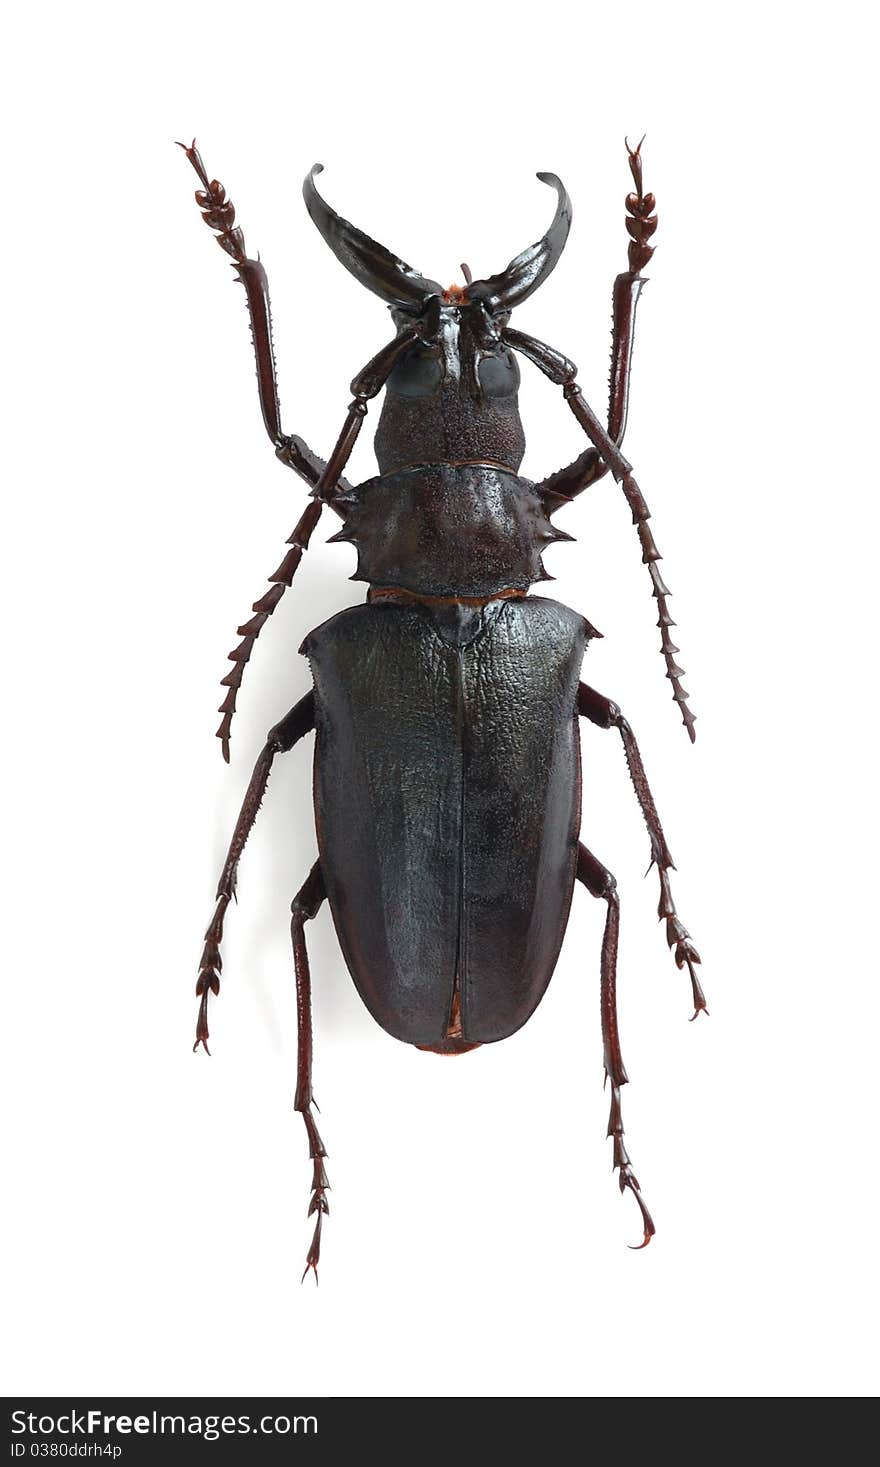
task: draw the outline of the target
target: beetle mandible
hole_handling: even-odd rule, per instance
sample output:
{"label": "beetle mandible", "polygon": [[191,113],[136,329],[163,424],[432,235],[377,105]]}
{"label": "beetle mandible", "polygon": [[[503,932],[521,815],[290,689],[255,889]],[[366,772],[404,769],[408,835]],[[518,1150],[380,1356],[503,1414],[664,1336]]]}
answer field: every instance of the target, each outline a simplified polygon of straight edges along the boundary
{"label": "beetle mandible", "polygon": [[[644,498],[623,453],[635,314],[657,222],[654,195],[643,190],[641,145],[626,148],[634,189],[627,197],[628,267],[614,282],[611,380],[607,424],[601,423],[580,392],[574,364],[559,351],[509,326],[511,314],[557,266],[572,220],[571,202],[557,175],[537,174],[558,197],[550,229],[498,274],[447,287],[425,277],[336,213],[318,193],[313,167],[302,188],[309,215],[342,265],[389,306],[396,334],[354,379],[345,423],[327,463],[281,428],[266,272],[251,256],[223,185],[209,178],[195,143],[183,149],[201,181],[195,199],[246,289],[263,421],[279,459],[311,485],[310,501],[288,540],[289,548],[230,656],[219,736],[226,761],[237,694],[258,634],[288,588],[325,506],[344,522],[333,540],[352,542],[358,554],[354,579],[368,582],[367,602],[334,616],[304,639],[314,685],[272,730],[256,763],[219,883],[195,989],[200,1000],[195,1047],[208,1049],[208,997],[219,992],[223,925],[240,858],[263,797],[274,758],[315,730],[314,795],[319,857],[291,905],[298,1022],[296,1109],[304,1117],[313,1169],[309,1212],[316,1220],[303,1276],[317,1270],[327,1197],[326,1152],[313,1117],[311,987],[304,927],[327,899],[348,969],[367,1008],[387,1033],[421,1049],[454,1056],[508,1036],[525,1024],[542,997],[557,962],[576,879],[608,907],[601,952],[601,1018],[614,1170],[640,1206],[644,1248],[656,1231],[624,1144],[620,1089],[626,1081],[615,1006],[619,911],[615,878],[579,840],[581,786],[578,717],[619,732],[661,883],[659,912],[678,967],[689,969],[696,1018],[707,1006],[694,966],[701,960],[671,898],[671,857],[632,731],[616,703],[579,681],[580,662],[595,628],[559,602],[527,595],[533,583],[549,579],[540,559],[546,544],[573,538],[553,526],[552,514],[610,471],[626,496],[652,582],[668,679],[691,741],[695,732],[671,636],[672,619]],[[519,354],[556,383],[591,443],[575,461],[536,484],[518,476],[525,443],[518,407]],[[386,389],[374,443],[380,474],[354,487],[342,476],[371,401]]]}

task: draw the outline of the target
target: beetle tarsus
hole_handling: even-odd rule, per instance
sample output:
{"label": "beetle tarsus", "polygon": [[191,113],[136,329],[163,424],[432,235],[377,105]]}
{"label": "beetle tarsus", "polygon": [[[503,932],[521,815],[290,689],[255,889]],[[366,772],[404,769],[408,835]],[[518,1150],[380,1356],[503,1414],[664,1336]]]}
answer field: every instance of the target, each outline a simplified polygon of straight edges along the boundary
{"label": "beetle tarsus", "polygon": [[667,865],[662,863],[658,866],[661,890],[657,916],[666,922],[666,935],[668,946],[674,953],[674,958],[677,968],[681,970],[686,966],[690,977],[695,1010],[693,1018],[704,1012],[708,1015],[706,1000],[694,967],[701,964],[701,957],[688,932],[678,916],[672,896],[669,875],[671,862]]}
{"label": "beetle tarsus", "polygon": [[302,1112],[309,1138],[310,1157],[313,1161],[313,1175],[307,1217],[316,1214],[315,1227],[301,1283],[310,1269],[314,1269],[316,1284],[318,1280],[318,1265],[320,1254],[322,1223],[323,1217],[329,1214],[329,1203],[325,1194],[330,1186],[324,1165],[324,1160],[327,1155],[308,1110]]}
{"label": "beetle tarsus", "polygon": [[625,139],[629,164],[636,192],[628,195],[626,201],[626,228],[630,236],[629,251],[630,272],[637,274],[650,260],[655,250],[648,242],[657,228],[657,217],[654,212],[655,202],[653,194],[643,194],[641,147],[644,140],[644,134],[634,150]]}
{"label": "beetle tarsus", "polygon": [[625,1147],[621,1100],[620,1085],[612,1081],[612,1094],[607,1135],[613,1139],[613,1169],[618,1171],[618,1185],[622,1196],[627,1189],[634,1196],[641,1214],[644,1232],[643,1240],[640,1245],[627,1245],[636,1252],[647,1246],[656,1231],[653,1220],[641,1193],[641,1189]]}
{"label": "beetle tarsus", "polygon": [[210,1051],[208,1043],[209,1035],[207,1016],[207,1006],[209,989],[207,985],[202,992],[197,1022],[197,1030],[196,1039],[193,1045],[193,1053],[197,1052],[200,1046],[204,1047],[205,1052],[210,1056]]}
{"label": "beetle tarsus", "polygon": [[218,244],[240,265],[247,261],[244,237],[240,227],[234,227],[235,217],[235,208],[227,196],[224,186],[217,180],[210,180],[194,140],[190,146],[178,142],[202,183],[202,189],[197,191],[195,197],[205,222],[216,234]]}
{"label": "beetle tarsus", "polygon": [[207,1041],[209,1037],[208,1022],[208,1000],[210,994],[219,995],[222,962],[220,951],[225,913],[234,891],[234,871],[224,870],[225,883],[218,892],[216,907],[210,924],[205,934],[195,993],[200,1000],[197,1024],[197,1035],[193,1050],[197,1051],[201,1044],[210,1055]]}
{"label": "beetle tarsus", "polygon": [[637,1245],[626,1245],[632,1251],[640,1251],[648,1246],[656,1231],[654,1223],[642,1197],[638,1182],[634,1176],[621,1183],[621,1192],[628,1188],[636,1201],[641,1213],[643,1228],[643,1241]]}
{"label": "beetle tarsus", "polygon": [[633,1193],[637,1201],[642,1212],[644,1227],[643,1241],[637,1245],[626,1245],[632,1251],[641,1251],[649,1245],[654,1234],[653,1222],[649,1228],[645,1220],[646,1210],[643,1205],[640,1195],[637,1191]]}
{"label": "beetle tarsus", "polygon": [[317,1217],[312,1241],[307,1256],[306,1264],[301,1279],[301,1285],[311,1269],[313,1271],[316,1287],[319,1283],[318,1266],[320,1258],[321,1230],[323,1213],[319,1211]]}
{"label": "beetle tarsus", "polygon": [[695,970],[694,964],[701,961],[699,956],[690,944],[682,945],[683,958],[680,962],[677,949],[676,954],[676,961],[679,967],[687,966],[691,982],[693,999],[695,1010],[689,1022],[693,1022],[702,1012],[709,1018],[709,1012],[704,994]]}
{"label": "beetle tarsus", "polygon": [[[323,1161],[327,1154],[310,1112],[315,1101],[310,1100],[302,1112],[308,1135],[310,1156],[313,1162],[313,1174],[310,1199],[307,1216],[316,1215],[315,1227],[301,1282],[303,1282],[310,1269],[314,1270],[315,1281],[317,1285],[323,1216],[329,1215],[329,1203],[326,1197],[329,1183]],[[298,1096],[294,1108],[301,1109]]]}

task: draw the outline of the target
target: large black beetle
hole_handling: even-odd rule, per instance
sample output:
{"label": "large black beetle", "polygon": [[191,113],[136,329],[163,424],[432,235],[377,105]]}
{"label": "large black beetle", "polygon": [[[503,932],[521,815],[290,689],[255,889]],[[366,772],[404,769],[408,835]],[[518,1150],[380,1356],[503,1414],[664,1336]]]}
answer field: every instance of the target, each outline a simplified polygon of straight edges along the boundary
{"label": "large black beetle", "polygon": [[[571,538],[553,527],[552,514],[610,469],[630,503],[656,600],[667,675],[691,739],[694,719],[688,709],[647,506],[620,447],[625,427],[635,311],[656,224],[653,195],[643,192],[640,147],[627,150],[635,190],[626,200],[630,266],[614,283],[611,393],[606,427],[579,393],[573,363],[552,348],[509,327],[510,314],[555,268],[569,233],[572,206],[558,177],[538,174],[558,195],[548,233],[493,277],[444,288],[419,274],[334,212],[316,190],[314,168],[303,185],[308,212],[342,264],[391,308],[396,335],[352,382],[353,402],[328,462],[281,430],[265,270],[249,256],[224,187],[208,177],[194,143],[184,151],[201,179],[196,200],[247,290],[264,424],[280,459],[312,485],[311,499],[230,660],[219,735],[226,759],[237,692],[258,634],[289,585],[325,504],[344,521],[334,539],[353,542],[368,601],[333,617],[304,640],[314,687],[271,732],[254,770],[223,871],[200,965],[197,1047],[208,1048],[207,997],[219,991],[220,941],[241,853],[261,802],[274,757],[314,728],[316,739],[314,795],[319,858],[291,906],[299,1039],[296,1109],[304,1116],[314,1168],[310,1209],[317,1221],[305,1268],[317,1271],[323,1215],[328,1211],[324,1148],[313,1117],[310,980],[303,927],[327,898],[347,964],[366,1006],[388,1034],[421,1048],[452,1055],[502,1039],[526,1022],[543,995],[558,957],[576,879],[608,904],[601,960],[601,1013],[615,1168],[640,1205],[646,1245],[655,1230],[624,1145],[619,1091],[626,1081],[615,1010],[619,911],[614,878],[580,842],[579,716],[619,731],[661,881],[660,911],[677,964],[690,970],[696,1016],[706,1005],[694,968],[700,959],[671,901],[672,862],[631,730],[616,704],[578,681],[581,659],[594,629],[577,612],[527,592],[546,577],[541,557],[547,543]],[[573,463],[537,484],[518,476],[525,440],[518,411],[519,353],[557,383],[592,444]],[[386,388],[375,440],[380,475],[354,487],[342,475],[368,406]]]}

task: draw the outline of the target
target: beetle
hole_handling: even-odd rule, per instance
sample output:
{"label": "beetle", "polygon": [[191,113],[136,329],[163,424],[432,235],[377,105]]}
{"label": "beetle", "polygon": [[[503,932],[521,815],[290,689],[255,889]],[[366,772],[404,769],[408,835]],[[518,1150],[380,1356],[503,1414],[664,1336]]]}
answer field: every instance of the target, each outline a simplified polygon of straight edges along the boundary
{"label": "beetle", "polygon": [[[553,514],[610,471],[629,502],[656,603],[667,676],[691,741],[695,719],[688,707],[648,507],[621,448],[626,422],[635,315],[657,223],[654,196],[643,189],[641,143],[626,150],[634,188],[627,197],[628,267],[614,282],[611,380],[607,423],[602,423],[580,393],[574,363],[555,349],[510,327],[511,313],[545,281],[563,253],[572,218],[570,199],[556,174],[536,175],[557,194],[548,231],[497,274],[444,287],[422,275],[335,212],[318,191],[314,166],[302,186],[309,215],[341,264],[390,308],[395,335],[355,378],[345,423],[327,462],[281,428],[266,271],[249,255],[224,186],[210,178],[194,143],[182,146],[200,181],[195,200],[246,289],[263,421],[278,458],[311,486],[310,501],[288,540],[289,548],[230,654],[218,734],[227,763],[237,695],[257,637],[292,580],[325,506],[343,521],[333,540],[352,543],[358,553],[354,579],[368,583],[367,601],[331,618],[304,639],[313,686],[271,731],[256,763],[223,868],[200,962],[196,1048],[209,1051],[208,999],[219,992],[224,917],[235,890],[239,860],[264,795],[274,758],[315,731],[314,800],[319,856],[290,909],[298,1020],[296,1109],[304,1119],[313,1169],[309,1213],[316,1220],[303,1276],[318,1269],[323,1218],[328,1212],[326,1154],[313,1114],[311,984],[304,928],[327,899],[348,969],[367,1008],[387,1033],[422,1050],[455,1056],[509,1036],[526,1022],[542,998],[558,958],[576,880],[607,905],[600,968],[603,1065],[612,1090],[608,1130],[621,1193],[630,1190],[640,1209],[644,1248],[656,1231],[625,1146],[620,1091],[626,1080],[615,1004],[619,909],[615,878],[579,840],[581,782],[578,718],[619,733],[660,878],[660,913],[677,966],[689,970],[696,1018],[707,1006],[696,972],[700,957],[677,913],[670,888],[672,861],[632,730],[616,703],[578,680],[588,640],[600,635],[583,616],[556,602],[526,594],[547,576],[540,556],[548,544],[573,538],[553,525]],[[518,409],[519,355],[556,384],[590,444],[574,462],[537,483],[518,475],[526,441]],[[386,389],[374,441],[379,474],[354,487],[342,476],[371,401]]]}

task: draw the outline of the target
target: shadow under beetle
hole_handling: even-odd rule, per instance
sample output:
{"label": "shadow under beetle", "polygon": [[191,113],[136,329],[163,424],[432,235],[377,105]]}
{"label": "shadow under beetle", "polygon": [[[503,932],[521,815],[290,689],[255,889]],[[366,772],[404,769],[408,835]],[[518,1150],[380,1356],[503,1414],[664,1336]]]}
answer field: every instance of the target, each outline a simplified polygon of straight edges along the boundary
{"label": "shadow under beetle", "polygon": [[[313,167],[302,189],[310,216],[342,265],[389,306],[396,334],[355,378],[345,424],[327,463],[281,429],[266,272],[247,252],[223,185],[209,177],[194,143],[183,150],[202,182],[195,200],[246,288],[263,420],[278,457],[311,485],[311,500],[289,539],[290,548],[238,634],[218,732],[226,760],[237,693],[257,637],[291,581],[325,505],[344,522],[333,538],[357,548],[356,579],[369,583],[366,603],[344,611],[309,634],[301,649],[309,661],[314,686],[271,731],[254,769],[225,863],[201,960],[196,1047],[208,1048],[207,997],[219,991],[221,937],[241,854],[262,800],[274,758],[315,730],[314,798],[319,857],[291,905],[298,1022],[297,1110],[303,1115],[314,1169],[309,1212],[317,1217],[305,1271],[317,1269],[329,1185],[313,1111],[310,979],[304,928],[327,898],[348,969],[368,1010],[388,1034],[422,1049],[453,1056],[519,1030],[536,1008],[555,968],[577,879],[608,905],[601,956],[601,1018],[615,1170],[640,1207],[646,1246],[655,1230],[624,1144],[620,1089],[626,1081],[615,1006],[619,911],[615,878],[579,840],[581,781],[577,717],[619,731],[662,887],[659,909],[678,968],[688,967],[696,1015],[707,1007],[695,970],[700,958],[676,911],[668,877],[673,865],[632,731],[616,704],[578,680],[586,643],[598,634],[581,615],[551,600],[526,595],[533,583],[549,579],[540,560],[546,544],[572,538],[552,525],[552,515],[610,470],[627,498],[653,584],[667,674],[691,741],[695,719],[688,708],[647,506],[623,452],[635,314],[656,223],[654,195],[643,192],[640,146],[627,150],[635,190],[627,196],[628,268],[614,282],[612,362],[607,426],[601,423],[580,393],[574,364],[555,349],[510,327],[510,313],[543,283],[560,258],[573,217],[567,193],[555,174],[537,174],[558,196],[548,232],[495,276],[444,287],[424,277],[334,212],[317,191]],[[556,383],[591,444],[573,463],[535,484],[518,475],[526,441],[518,411],[519,354]],[[342,476],[371,400],[386,388],[375,439],[379,475],[355,487]]]}

